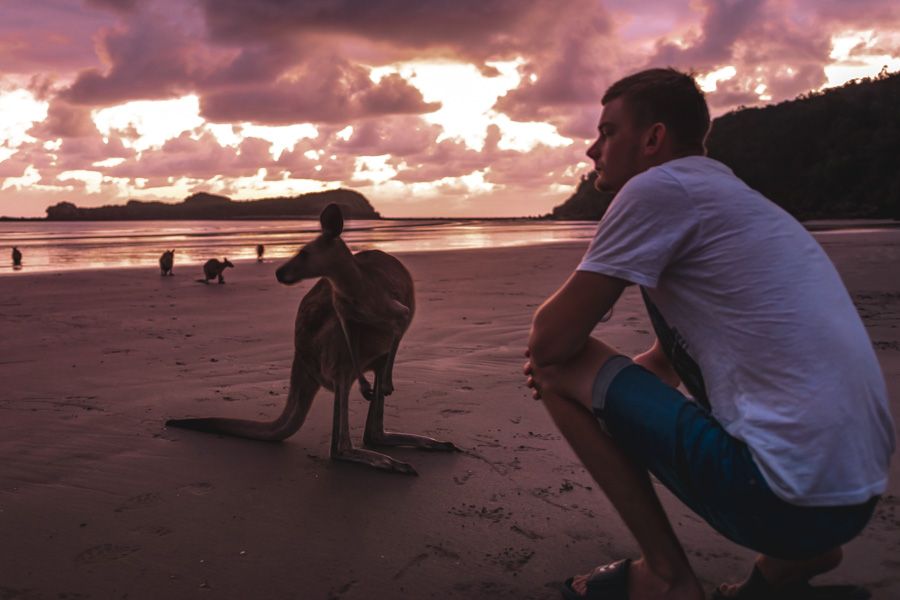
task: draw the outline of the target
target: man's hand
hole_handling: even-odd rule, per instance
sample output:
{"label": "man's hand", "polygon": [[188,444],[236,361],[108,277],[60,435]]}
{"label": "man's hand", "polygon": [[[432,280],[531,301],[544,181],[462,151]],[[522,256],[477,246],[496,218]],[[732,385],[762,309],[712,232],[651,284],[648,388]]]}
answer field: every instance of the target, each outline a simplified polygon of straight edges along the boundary
{"label": "man's hand", "polygon": [[524,365],[523,372],[526,377],[526,386],[532,389],[532,397],[536,400],[541,400],[541,394],[540,387],[535,378],[535,369],[530,359],[530,351],[526,349],[525,354],[526,358],[528,359]]}
{"label": "man's hand", "polygon": [[525,355],[528,359],[523,368],[527,386],[532,389],[532,395],[536,400],[551,394],[556,396],[575,401],[591,411],[594,380],[600,368],[608,359],[617,354],[614,349],[593,338],[589,338],[582,350],[571,360],[562,364],[536,365],[527,350]]}

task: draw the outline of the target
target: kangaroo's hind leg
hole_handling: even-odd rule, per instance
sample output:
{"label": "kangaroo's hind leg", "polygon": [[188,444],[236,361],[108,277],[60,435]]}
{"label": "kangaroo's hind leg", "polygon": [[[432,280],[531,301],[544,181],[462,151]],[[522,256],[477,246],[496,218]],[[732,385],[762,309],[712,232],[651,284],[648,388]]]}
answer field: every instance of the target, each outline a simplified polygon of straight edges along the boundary
{"label": "kangaroo's hind leg", "polygon": [[422,449],[444,451],[457,451],[458,449],[453,443],[446,441],[440,441],[430,437],[421,435],[385,431],[383,421],[385,395],[383,389],[383,382],[390,379],[390,372],[393,366],[393,356],[389,356],[384,362],[383,368],[375,371],[374,396],[370,403],[368,412],[363,441],[366,446],[410,446]]}
{"label": "kangaroo's hind leg", "polygon": [[404,474],[417,475],[415,469],[407,463],[395,460],[388,456],[378,452],[354,447],[350,438],[348,412],[349,394],[352,378],[348,378],[342,381],[335,381],[335,394],[332,437],[331,444],[331,459],[360,463],[380,469]]}

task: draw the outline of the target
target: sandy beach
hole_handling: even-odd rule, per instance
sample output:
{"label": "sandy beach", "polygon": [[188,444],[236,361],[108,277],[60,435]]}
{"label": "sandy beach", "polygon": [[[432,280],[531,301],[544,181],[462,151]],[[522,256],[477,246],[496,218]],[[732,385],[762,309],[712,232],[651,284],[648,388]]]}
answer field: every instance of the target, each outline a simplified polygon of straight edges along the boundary
{"label": "sandy beach", "polygon": [[[286,395],[296,307],[311,283],[288,287],[274,281],[275,262],[237,262],[225,285],[198,285],[199,266],[176,263],[173,277],[160,278],[158,269],[115,269],[35,275],[22,272],[0,277],[0,599],[212,598],[250,599],[557,598],[560,581],[597,564],[638,554],[634,541],[524,385],[520,367],[532,312],[571,272],[584,250],[581,242],[530,247],[401,254],[417,284],[418,313],[399,350],[394,378],[397,390],[387,401],[387,427],[447,439],[464,450],[451,455],[395,448],[387,453],[415,465],[420,477],[394,475],[328,459],[333,398],[321,390],[302,430],[282,444],[267,444],[163,428],[166,418],[214,415],[264,419],[278,415]],[[889,387],[895,419],[900,415],[900,244],[895,230],[819,237],[847,283],[873,340]],[[893,457],[891,486],[865,533],[847,547],[844,565],[821,581],[862,583],[879,599],[900,598],[900,459]],[[660,487],[662,499],[707,590],[748,573],[754,555],[723,539]],[[598,335],[628,354],[642,351],[653,339],[637,290],[630,288]],[[359,443],[367,405],[355,389],[351,396],[351,423]]]}

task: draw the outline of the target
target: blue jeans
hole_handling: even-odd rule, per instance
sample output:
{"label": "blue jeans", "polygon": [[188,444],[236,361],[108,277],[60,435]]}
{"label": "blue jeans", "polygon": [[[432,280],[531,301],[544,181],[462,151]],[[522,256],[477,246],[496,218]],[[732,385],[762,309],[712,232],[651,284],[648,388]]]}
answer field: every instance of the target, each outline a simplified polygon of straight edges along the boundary
{"label": "blue jeans", "polygon": [[877,496],[860,505],[818,507],[798,506],[782,500],[770,489],[756,465],[746,444],[728,434],[707,410],[626,357],[611,358],[599,371],[594,389],[594,412],[604,423],[611,437],[626,454],[651,473],[683,502],[721,534],[738,544],[766,555],[787,560],[796,560],[814,557],[849,541],[861,532],[874,512]]}

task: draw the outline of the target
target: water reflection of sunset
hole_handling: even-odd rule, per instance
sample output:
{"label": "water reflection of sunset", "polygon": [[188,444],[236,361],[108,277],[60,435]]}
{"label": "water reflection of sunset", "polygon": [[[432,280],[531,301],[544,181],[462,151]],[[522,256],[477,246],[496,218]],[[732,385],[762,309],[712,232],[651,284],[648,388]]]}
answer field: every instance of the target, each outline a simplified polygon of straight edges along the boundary
{"label": "water reflection of sunset", "polygon": [[[6,223],[0,226],[0,248],[16,245],[23,251],[25,272],[124,267],[155,267],[162,251],[175,248],[175,270],[200,263],[211,257],[228,257],[231,261],[256,259],[255,246],[260,243],[266,246],[266,260],[278,260],[290,256],[319,233],[318,221],[195,221],[173,222],[145,221],[124,224],[120,222],[44,223]],[[348,221],[343,237],[353,251],[376,249],[394,253],[501,247],[588,240],[597,224],[591,222],[516,221]],[[11,273],[9,264],[1,264],[0,273]]]}

